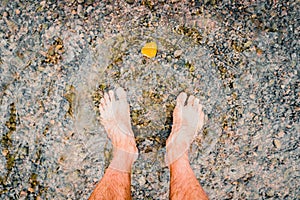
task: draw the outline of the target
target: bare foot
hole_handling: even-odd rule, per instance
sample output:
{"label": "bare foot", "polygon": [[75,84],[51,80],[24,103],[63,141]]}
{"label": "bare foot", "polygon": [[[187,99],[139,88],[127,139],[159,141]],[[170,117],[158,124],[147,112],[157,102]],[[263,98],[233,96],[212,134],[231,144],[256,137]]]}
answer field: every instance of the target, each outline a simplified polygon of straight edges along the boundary
{"label": "bare foot", "polygon": [[126,93],[123,88],[119,87],[116,91],[116,98],[113,91],[108,91],[110,92],[104,94],[104,96],[101,100],[101,103],[99,109],[100,111],[101,121],[107,132],[109,137],[112,142],[114,149],[114,158],[111,164],[112,168],[116,168],[124,171],[128,171],[128,166],[135,160],[137,156],[138,152],[136,145],[134,136],[131,125],[130,118],[130,114],[129,105],[126,98]]}
{"label": "bare foot", "polygon": [[199,102],[199,99],[195,98],[193,95],[189,96],[186,106],[185,104],[187,97],[186,93],[182,92],[177,98],[177,103],[173,113],[173,124],[171,133],[166,143],[166,151],[167,149],[166,158],[166,162],[168,166],[178,159],[184,155],[192,142],[198,130],[201,129],[204,123],[204,114],[202,110],[202,106]]}

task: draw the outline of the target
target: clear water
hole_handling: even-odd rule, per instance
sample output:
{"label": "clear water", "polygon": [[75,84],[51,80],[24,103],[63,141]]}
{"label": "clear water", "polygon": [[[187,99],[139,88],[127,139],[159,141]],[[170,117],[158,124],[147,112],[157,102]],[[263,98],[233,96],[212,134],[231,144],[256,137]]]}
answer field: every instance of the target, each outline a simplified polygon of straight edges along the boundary
{"label": "clear water", "polygon": [[[298,55],[285,50],[279,43],[280,32],[267,32],[249,33],[240,44],[234,46],[225,40],[222,48],[231,49],[224,56],[224,60],[218,60],[213,50],[219,48],[213,44],[219,33],[225,32],[222,20],[212,17],[201,17],[185,22],[186,31],[180,32],[180,24],[184,23],[172,19],[152,28],[139,27],[129,28],[132,22],[124,22],[123,32],[106,36],[104,30],[101,36],[88,43],[84,27],[79,19],[71,22],[73,31],[68,30],[62,23],[47,27],[43,33],[25,32],[6,39],[5,31],[1,31],[0,98],[1,105],[0,114],[0,179],[0,199],[86,199],[92,191],[95,185],[103,175],[111,157],[111,145],[99,120],[97,105],[102,92],[122,86],[128,93],[133,125],[138,147],[141,153],[133,168],[132,181],[133,198],[168,199],[169,173],[163,162],[165,150],[164,144],[171,127],[171,117],[176,97],[182,90],[199,98],[204,106],[206,121],[204,129],[200,131],[190,150],[190,161],[197,177],[211,198],[219,199],[224,196],[234,198],[257,198],[270,195],[283,197],[289,193],[291,198],[296,197],[299,172],[299,163],[297,159],[299,144],[299,74]],[[49,54],[49,50],[58,37],[63,41],[64,51],[58,52],[62,57],[57,64],[49,64],[41,51]],[[156,41],[158,45],[158,55],[153,59],[147,59],[139,52],[147,41]],[[239,36],[227,34],[228,41],[240,41]],[[1,25],[4,30],[13,28],[2,18]],[[196,28],[203,38],[198,43],[196,30],[189,28],[196,23]],[[174,56],[175,50],[183,50],[179,57]]]}

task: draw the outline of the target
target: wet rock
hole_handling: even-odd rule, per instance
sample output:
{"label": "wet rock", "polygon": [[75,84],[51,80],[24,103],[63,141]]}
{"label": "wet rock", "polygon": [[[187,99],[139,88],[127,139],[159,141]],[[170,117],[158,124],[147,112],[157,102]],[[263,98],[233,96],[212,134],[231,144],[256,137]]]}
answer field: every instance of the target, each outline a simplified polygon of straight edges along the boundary
{"label": "wet rock", "polygon": [[3,12],[2,16],[5,17],[5,18],[9,16],[8,12],[4,11],[6,12]]}
{"label": "wet rock", "polygon": [[15,10],[16,15],[20,15],[21,13],[22,12],[18,9]]}
{"label": "wet rock", "polygon": [[272,189],[268,189],[266,193],[267,196],[269,197],[273,197],[275,195],[275,191]]}
{"label": "wet rock", "polygon": [[281,147],[281,143],[280,140],[276,139],[274,139],[273,142],[274,146],[278,149],[282,148]]}
{"label": "wet rock", "polygon": [[256,97],[256,95],[255,94],[251,94],[249,95],[250,99],[254,100]]}
{"label": "wet rock", "polygon": [[141,175],[139,179],[138,178],[138,182],[140,186],[144,186],[146,182],[146,180],[145,176]]}
{"label": "wet rock", "polygon": [[77,7],[77,14],[81,16],[83,16],[83,7],[80,3]]}
{"label": "wet rock", "polygon": [[280,138],[284,137],[285,134],[284,131],[280,131],[278,134],[279,139]]}
{"label": "wet rock", "polygon": [[[133,199],[168,199],[170,175],[168,167],[164,166],[165,142],[172,128],[172,116],[177,95],[183,91],[199,97],[206,115],[204,129],[200,130],[190,150],[190,161],[196,177],[212,199],[235,199],[281,198],[298,199],[297,179],[298,148],[299,76],[297,65],[297,5],[291,1],[258,1],[254,3],[235,4],[230,1],[129,1],[119,3],[115,1],[67,0],[56,3],[52,1],[16,1],[2,0],[0,17],[0,105],[0,155],[0,179],[1,199],[21,198],[62,199],[87,199],[104,173],[112,158],[112,146],[100,121],[99,104],[104,92],[122,85],[128,92],[132,122],[138,146],[141,153],[132,170],[132,183]],[[141,44],[155,40],[159,45],[159,54],[153,59],[148,59],[140,54]],[[16,111],[11,116],[10,107],[11,102],[15,102]],[[60,36],[62,43],[50,38]],[[253,176],[244,176],[248,172],[252,172]],[[76,94],[71,91],[73,86]]]}
{"label": "wet rock", "polygon": [[177,58],[178,58],[182,55],[183,51],[184,50],[176,50],[174,53],[174,57]]}
{"label": "wet rock", "polygon": [[134,4],[135,0],[127,0],[125,1],[129,4]]}

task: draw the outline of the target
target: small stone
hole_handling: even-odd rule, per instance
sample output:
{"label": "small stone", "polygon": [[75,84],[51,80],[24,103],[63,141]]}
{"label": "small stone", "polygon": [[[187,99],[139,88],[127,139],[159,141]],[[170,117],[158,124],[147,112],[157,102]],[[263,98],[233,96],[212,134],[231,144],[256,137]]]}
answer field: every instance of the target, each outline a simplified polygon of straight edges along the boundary
{"label": "small stone", "polygon": [[27,192],[23,191],[20,192],[20,196],[24,197],[22,196],[27,196]]}
{"label": "small stone", "polygon": [[8,156],[6,155],[10,152],[6,149],[5,148],[2,152],[3,157],[4,156]]}
{"label": "small stone", "polygon": [[166,57],[167,61],[172,61],[172,57],[170,56],[168,56]]}
{"label": "small stone", "polygon": [[127,0],[125,1],[129,4],[132,4],[136,1],[132,0]]}
{"label": "small stone", "polygon": [[59,14],[55,12],[54,14],[53,12],[52,19],[57,19],[59,16]]}
{"label": "small stone", "polygon": [[256,52],[258,56],[261,56],[263,54],[263,50],[259,48],[256,48]]}
{"label": "small stone", "polygon": [[255,94],[251,94],[249,95],[250,99],[254,100],[256,98]]}
{"label": "small stone", "polygon": [[86,3],[88,5],[92,5],[94,1],[95,0],[87,0]]}
{"label": "small stone", "polygon": [[41,1],[40,4],[43,8],[44,7],[46,6],[46,1]]}
{"label": "small stone", "polygon": [[89,13],[93,10],[93,6],[89,6],[86,10],[87,13]]}
{"label": "small stone", "polygon": [[82,14],[83,10],[83,7],[80,3],[77,8],[77,12],[78,14]]}
{"label": "small stone", "polygon": [[78,0],[78,3],[81,3],[79,4],[84,3],[85,0]]}
{"label": "small stone", "polygon": [[278,137],[281,138],[285,135],[284,131],[280,131],[278,134]]}
{"label": "small stone", "polygon": [[183,52],[182,50],[176,50],[174,53],[174,57],[177,58],[181,56]]}
{"label": "small stone", "polygon": [[146,180],[144,176],[140,176],[140,178],[138,180],[140,186],[143,186],[146,182]]}
{"label": "small stone", "polygon": [[48,53],[50,56],[54,56],[55,52],[53,48],[50,48],[48,52]]}
{"label": "small stone", "polygon": [[274,139],[273,143],[276,148],[280,149],[281,147],[281,143],[278,139]]}
{"label": "small stone", "polygon": [[275,193],[274,190],[271,189],[267,191],[266,194],[268,197],[273,197]]}
{"label": "small stone", "polygon": [[77,14],[76,10],[72,10],[71,12],[74,16],[75,15]]}
{"label": "small stone", "polygon": [[35,191],[33,188],[28,188],[28,191],[32,193]]}
{"label": "small stone", "polygon": [[18,9],[15,10],[16,15],[18,15],[22,12]]}
{"label": "small stone", "polygon": [[247,48],[251,46],[252,45],[252,41],[247,41],[244,45],[245,48]]}
{"label": "small stone", "polygon": [[56,51],[58,51],[62,49],[63,47],[63,45],[56,45],[55,47]]}
{"label": "small stone", "polygon": [[3,17],[8,17],[8,12],[3,12]]}

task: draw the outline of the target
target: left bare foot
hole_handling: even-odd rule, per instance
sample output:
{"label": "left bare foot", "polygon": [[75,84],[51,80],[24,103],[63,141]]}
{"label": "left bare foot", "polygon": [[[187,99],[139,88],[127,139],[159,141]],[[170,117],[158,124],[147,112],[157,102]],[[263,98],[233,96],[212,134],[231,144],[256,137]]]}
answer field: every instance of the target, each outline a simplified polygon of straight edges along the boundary
{"label": "left bare foot", "polygon": [[109,92],[104,94],[104,96],[101,100],[100,108],[99,108],[101,116],[101,121],[105,128],[108,134],[108,137],[112,140],[113,146],[127,152],[132,153],[137,153],[138,151],[136,145],[134,136],[131,125],[130,118],[129,105],[126,98],[126,93],[123,88],[119,87],[116,91],[116,98],[114,92],[110,90]]}

